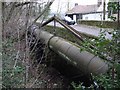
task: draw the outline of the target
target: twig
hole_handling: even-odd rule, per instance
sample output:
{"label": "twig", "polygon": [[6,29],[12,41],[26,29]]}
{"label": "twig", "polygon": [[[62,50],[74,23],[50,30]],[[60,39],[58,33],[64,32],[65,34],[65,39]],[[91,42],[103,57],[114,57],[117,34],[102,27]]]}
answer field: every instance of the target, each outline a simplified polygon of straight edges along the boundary
{"label": "twig", "polygon": [[15,5],[15,7],[23,6],[27,4],[30,4],[32,2],[27,2],[23,3],[20,3]]}
{"label": "twig", "polygon": [[49,2],[45,9],[41,12],[39,16],[35,19],[29,27],[33,25],[41,16],[45,13],[55,0],[51,0],[53,1]]}
{"label": "twig", "polygon": [[42,70],[35,80],[30,86],[29,88],[30,88],[36,83],[38,79],[41,75],[42,74],[44,69],[45,69],[45,65]]}

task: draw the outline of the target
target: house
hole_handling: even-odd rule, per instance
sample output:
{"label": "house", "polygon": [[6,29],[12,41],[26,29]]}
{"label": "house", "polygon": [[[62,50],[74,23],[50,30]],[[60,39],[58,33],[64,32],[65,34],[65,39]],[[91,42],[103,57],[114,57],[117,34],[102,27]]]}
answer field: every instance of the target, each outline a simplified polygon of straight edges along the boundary
{"label": "house", "polygon": [[[97,4],[89,5],[81,5],[75,4],[75,7],[70,10],[66,12],[66,16],[67,15],[73,19],[73,20],[77,21],[78,19],[81,20],[103,20],[103,6],[104,2],[103,4],[102,2],[98,0],[99,2]],[[108,13],[109,12],[105,11],[105,20],[110,20],[108,17]],[[105,9],[106,11],[107,9],[107,3]]]}

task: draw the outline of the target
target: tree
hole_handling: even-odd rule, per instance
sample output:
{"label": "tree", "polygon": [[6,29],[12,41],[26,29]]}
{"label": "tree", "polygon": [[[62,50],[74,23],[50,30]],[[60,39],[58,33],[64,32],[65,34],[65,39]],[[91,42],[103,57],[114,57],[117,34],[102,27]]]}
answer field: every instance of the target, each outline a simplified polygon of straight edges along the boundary
{"label": "tree", "polygon": [[[108,2],[108,8],[107,6],[108,10],[109,14],[108,12],[108,17],[114,19],[114,21],[117,17],[114,17],[113,14],[118,14],[119,16],[119,9],[120,7],[119,2]],[[118,18],[118,19],[119,19],[120,18]]]}
{"label": "tree", "polygon": [[[35,9],[35,8],[39,9],[38,6],[33,7],[33,4],[37,2],[2,2],[2,20],[3,24],[2,33],[2,42],[3,46],[2,50],[3,68],[3,84],[3,88],[12,88],[23,87],[27,87],[27,84],[29,80],[30,75],[30,71],[32,71],[30,66],[32,66],[31,64],[30,55],[34,52],[30,52],[30,47],[29,42],[28,31],[30,26],[36,23],[37,20],[42,17],[53,2],[48,2],[46,6],[46,7],[43,8],[39,14],[38,12],[32,13]],[[35,15],[37,16],[33,17],[35,13]],[[38,5],[40,4],[42,3],[38,3]],[[53,1],[55,0],[51,0]],[[44,4],[43,5],[44,7]]]}

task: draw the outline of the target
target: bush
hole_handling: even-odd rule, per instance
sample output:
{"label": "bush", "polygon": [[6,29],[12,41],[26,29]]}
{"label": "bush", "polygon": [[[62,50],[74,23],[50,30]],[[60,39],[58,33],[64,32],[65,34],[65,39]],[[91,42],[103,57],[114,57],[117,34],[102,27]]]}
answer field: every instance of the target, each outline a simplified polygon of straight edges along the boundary
{"label": "bush", "polygon": [[[90,40],[86,39],[85,41],[86,42],[82,44],[83,46],[83,48],[79,50],[82,51],[80,50],[85,50],[89,51],[94,54],[102,58],[107,61],[110,67],[107,73],[106,74],[102,74],[97,76],[91,76],[93,77],[93,81],[94,79],[98,84],[99,87],[97,88],[102,88],[106,89],[111,88],[120,88],[120,38],[119,40],[120,35],[119,31],[115,30],[116,31],[111,32],[112,37],[111,41],[110,39],[106,39],[105,36],[105,34],[106,36],[105,31],[101,32],[101,33],[98,39],[88,39]],[[94,86],[95,85],[90,86],[93,88]],[[93,47],[91,49],[91,46],[95,46]]]}

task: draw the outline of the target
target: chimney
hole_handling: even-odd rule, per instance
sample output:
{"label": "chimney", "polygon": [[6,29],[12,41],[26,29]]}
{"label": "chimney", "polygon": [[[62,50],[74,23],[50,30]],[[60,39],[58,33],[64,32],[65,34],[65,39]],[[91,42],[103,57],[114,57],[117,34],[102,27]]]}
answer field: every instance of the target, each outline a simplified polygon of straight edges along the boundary
{"label": "chimney", "polygon": [[77,4],[79,3],[75,3],[75,6],[79,5]]}
{"label": "chimney", "polygon": [[99,8],[102,3],[102,0],[98,0],[97,5]]}

